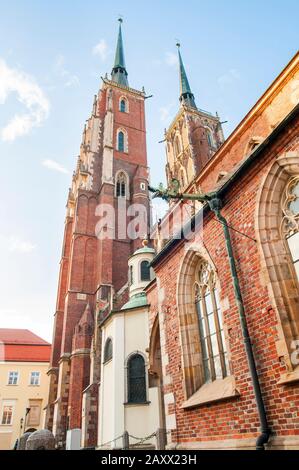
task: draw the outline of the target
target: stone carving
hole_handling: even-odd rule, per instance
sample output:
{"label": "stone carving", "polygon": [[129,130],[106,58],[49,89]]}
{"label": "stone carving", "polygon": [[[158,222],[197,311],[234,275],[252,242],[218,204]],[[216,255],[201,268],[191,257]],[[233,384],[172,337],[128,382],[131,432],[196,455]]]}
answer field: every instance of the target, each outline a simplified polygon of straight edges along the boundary
{"label": "stone carving", "polygon": [[283,217],[282,224],[282,234],[286,237],[290,236],[299,231],[299,176],[294,176],[289,182],[286,187],[282,204]]}
{"label": "stone carving", "polygon": [[42,429],[31,433],[27,440],[25,449],[28,450],[54,450],[55,448],[55,440],[54,436],[51,431],[50,431],[46,429]]}
{"label": "stone carving", "polygon": [[32,433],[30,432],[25,432],[20,438],[18,444],[17,450],[25,450],[26,446],[26,443],[29,437]]}

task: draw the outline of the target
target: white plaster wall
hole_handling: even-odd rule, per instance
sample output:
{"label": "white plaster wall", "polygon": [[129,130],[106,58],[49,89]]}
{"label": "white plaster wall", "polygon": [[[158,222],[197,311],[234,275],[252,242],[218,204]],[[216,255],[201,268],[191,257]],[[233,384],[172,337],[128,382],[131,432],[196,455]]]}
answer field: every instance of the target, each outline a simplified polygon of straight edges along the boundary
{"label": "white plaster wall", "polygon": [[132,352],[136,351],[140,351],[146,354],[145,351],[149,344],[148,321],[148,317],[147,310],[145,311],[137,310],[139,311],[127,311],[125,315],[125,360]]}
{"label": "white plaster wall", "polygon": [[[154,256],[154,253],[139,253],[141,254],[134,255],[130,258],[129,263],[129,269],[131,265],[133,269],[133,282],[130,286],[130,296],[142,292],[147,285],[151,281],[141,281],[140,265],[143,260],[147,260],[147,261],[151,262]],[[150,270],[150,280],[154,279],[154,272],[152,268]]]}
{"label": "white plaster wall", "polygon": [[[113,381],[113,371],[112,361],[110,361],[105,364],[101,363],[101,382],[99,390],[100,397],[99,406],[99,427],[98,444],[102,445],[114,438],[113,415],[114,406],[113,397],[114,384]],[[108,322],[103,329],[102,333],[103,335],[101,359],[104,357],[104,347],[107,338],[111,336],[114,347],[113,328],[113,322]]]}
{"label": "white plaster wall", "polygon": [[[102,364],[102,379],[100,387],[99,438],[99,446],[122,435],[126,429],[129,433],[138,437],[144,437],[156,431],[159,427],[159,415],[158,392],[157,388],[148,388],[148,398],[149,404],[139,405],[125,405],[126,398],[126,387],[127,377],[126,360],[129,355],[137,351],[141,352],[145,356],[146,367],[148,363],[146,350],[149,344],[148,321],[148,314],[147,309],[137,309],[113,315],[109,321],[103,326],[103,345],[102,358],[106,339],[111,336],[113,344],[113,359],[106,364]],[[121,439],[114,443],[111,447],[121,447],[122,443]],[[148,442],[155,444],[155,438]],[[134,443],[133,439],[129,442]]]}
{"label": "white plaster wall", "polygon": [[[156,432],[159,427],[158,397],[158,388],[149,388],[149,397],[150,404],[146,405],[125,405],[125,422],[126,430],[132,435],[136,437],[144,437],[148,436],[154,432]],[[154,437],[144,443],[147,444],[151,443],[156,445],[156,441],[155,437]],[[130,444],[138,442],[130,438]]]}
{"label": "white plaster wall", "polygon": [[[125,334],[124,315],[115,315],[113,322],[114,348],[113,367],[114,395],[113,394],[114,401],[114,433],[115,437],[122,435],[125,429],[124,426],[124,399],[125,393],[124,386],[125,388],[124,377],[124,353],[125,349],[124,340]],[[120,445],[122,441],[117,441],[116,446]]]}

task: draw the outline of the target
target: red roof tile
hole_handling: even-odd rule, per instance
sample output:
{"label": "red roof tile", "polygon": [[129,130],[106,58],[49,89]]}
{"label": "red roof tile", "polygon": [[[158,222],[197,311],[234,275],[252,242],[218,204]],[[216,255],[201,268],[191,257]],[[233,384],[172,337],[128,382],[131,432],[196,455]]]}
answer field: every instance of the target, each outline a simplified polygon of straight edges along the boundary
{"label": "red roof tile", "polygon": [[28,362],[49,362],[51,351],[51,345],[30,331],[25,329],[0,329],[0,360],[3,361]]}
{"label": "red roof tile", "polygon": [[40,344],[49,345],[49,343],[44,340],[30,331],[26,329],[18,329],[0,328],[0,341],[6,344]]}

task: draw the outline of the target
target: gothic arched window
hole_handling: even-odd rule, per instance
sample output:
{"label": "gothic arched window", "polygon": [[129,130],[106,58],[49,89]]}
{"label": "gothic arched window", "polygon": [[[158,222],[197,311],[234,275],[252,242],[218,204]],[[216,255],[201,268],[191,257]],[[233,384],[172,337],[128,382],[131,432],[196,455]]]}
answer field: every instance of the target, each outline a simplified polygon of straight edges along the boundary
{"label": "gothic arched window", "polygon": [[150,279],[150,265],[149,261],[145,260],[141,262],[140,267],[140,275],[141,281],[149,281]]}
{"label": "gothic arched window", "polygon": [[201,345],[203,378],[205,383],[224,378],[228,375],[228,364],[223,329],[221,312],[218,295],[215,285],[215,274],[206,262],[202,261],[196,274],[195,291],[195,300],[198,317],[200,340]]}
{"label": "gothic arched window", "polygon": [[127,366],[127,388],[128,386],[127,395],[127,399],[128,403],[145,403],[147,398],[146,389],[146,377],[145,362],[143,356],[140,354],[136,353],[129,358]]}
{"label": "gothic arched window", "polygon": [[117,139],[118,147],[118,151],[124,152],[125,148],[125,138],[124,133],[123,131],[119,131],[118,134],[118,141]]}
{"label": "gothic arched window", "polygon": [[282,225],[282,234],[286,241],[296,273],[299,282],[299,176],[294,176],[296,177],[291,178],[286,187],[283,198],[282,203],[283,216]]}
{"label": "gothic arched window", "polygon": [[206,129],[208,143],[210,147],[213,147],[214,146],[214,142],[211,130],[210,129]]}
{"label": "gothic arched window", "polygon": [[104,363],[107,362],[112,359],[113,353],[113,348],[112,339],[110,338],[109,337],[106,341],[104,349]]}
{"label": "gothic arched window", "polygon": [[122,172],[118,174],[116,184],[116,196],[119,197],[126,197],[127,195],[127,180],[126,175]]}
{"label": "gothic arched window", "polygon": [[120,106],[119,108],[121,112],[127,112],[127,103],[125,98],[121,98],[120,102]]}

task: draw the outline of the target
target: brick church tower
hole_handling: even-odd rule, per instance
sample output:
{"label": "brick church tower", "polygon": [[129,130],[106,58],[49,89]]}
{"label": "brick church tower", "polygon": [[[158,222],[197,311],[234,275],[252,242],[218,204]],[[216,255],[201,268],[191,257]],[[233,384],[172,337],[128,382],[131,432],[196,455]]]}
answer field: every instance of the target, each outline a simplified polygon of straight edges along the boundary
{"label": "brick church tower", "polygon": [[216,113],[216,117],[209,112],[197,108],[194,96],[191,90],[180,52],[180,44],[177,44],[178,50],[180,85],[180,109],[165,134],[166,150],[167,159],[166,170],[167,183],[169,184],[174,177],[179,181],[181,190],[185,189],[195,178],[211,158],[224,141],[224,137],[220,120]]}
{"label": "brick church tower", "polygon": [[90,446],[96,445],[97,421],[97,393],[100,376],[100,355],[99,312],[108,312],[127,301],[128,269],[127,259],[141,244],[141,239],[149,232],[149,201],[147,189],[148,176],[144,103],[145,93],[129,87],[123,47],[121,24],[120,20],[119,31],[114,65],[110,79],[102,77],[102,86],[94,100],[91,115],[85,125],[77,163],[68,197],[55,317],[52,354],[49,372],[50,378],[49,399],[46,411],[46,427],[52,430],[59,444],[65,445],[66,431],[80,428],[82,432],[81,445]]}

